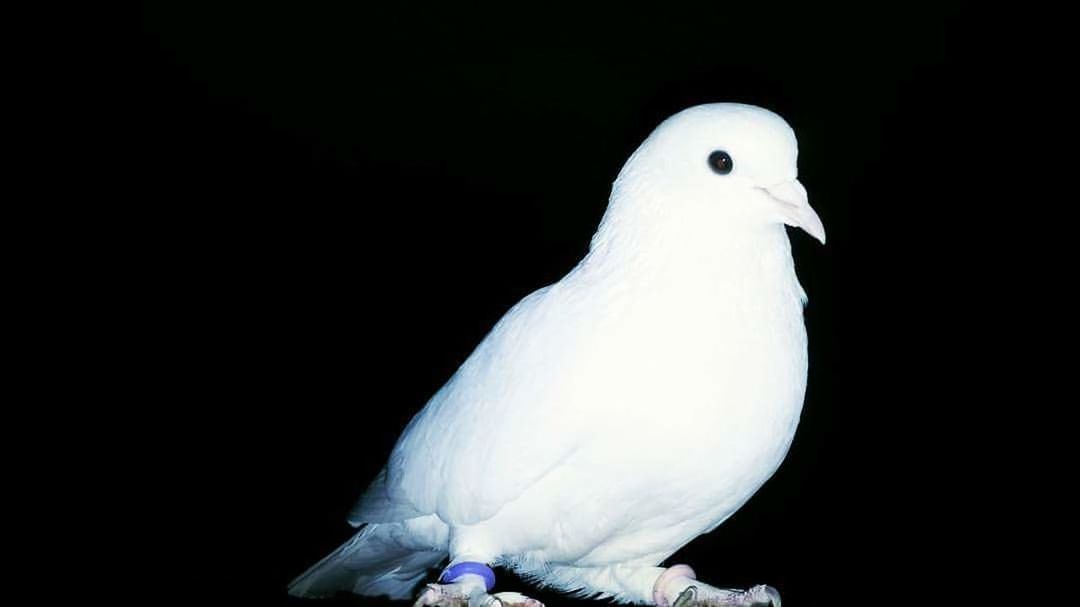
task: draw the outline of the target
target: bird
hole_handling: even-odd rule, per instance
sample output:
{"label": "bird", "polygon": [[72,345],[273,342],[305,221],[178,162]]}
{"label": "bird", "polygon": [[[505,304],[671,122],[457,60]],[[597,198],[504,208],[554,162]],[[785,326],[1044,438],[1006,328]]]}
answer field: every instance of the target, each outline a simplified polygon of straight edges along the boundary
{"label": "bird", "polygon": [[659,566],[678,549],[727,520],[772,476],[787,455],[802,413],[808,374],[807,334],[804,317],[807,296],[796,275],[787,226],[800,229],[825,245],[825,229],[797,175],[798,144],[792,127],[774,111],[743,103],[709,103],[685,108],[662,121],[631,154],[615,178],[605,212],[583,258],[561,279],[528,295],[506,312],[455,372],[407,424],[382,468],[347,516],[357,530],[351,538],[290,583],[288,593],[298,597],[330,597],[343,592],[413,601],[415,606],[543,607],[540,601],[518,592],[494,592],[496,567],[512,570],[530,584],[574,596],[664,607],[781,604],[778,590],[767,585],[732,590],[701,582],[689,564]]}

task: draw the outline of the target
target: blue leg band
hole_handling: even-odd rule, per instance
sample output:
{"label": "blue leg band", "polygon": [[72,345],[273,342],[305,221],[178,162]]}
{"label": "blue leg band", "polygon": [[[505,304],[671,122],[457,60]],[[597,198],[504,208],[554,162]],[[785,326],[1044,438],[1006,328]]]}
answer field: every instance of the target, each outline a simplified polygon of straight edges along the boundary
{"label": "blue leg band", "polygon": [[483,578],[485,582],[486,590],[489,591],[495,586],[495,575],[493,570],[484,563],[464,561],[451,566],[444,570],[439,579],[439,583],[451,583],[466,574],[472,574],[477,575]]}

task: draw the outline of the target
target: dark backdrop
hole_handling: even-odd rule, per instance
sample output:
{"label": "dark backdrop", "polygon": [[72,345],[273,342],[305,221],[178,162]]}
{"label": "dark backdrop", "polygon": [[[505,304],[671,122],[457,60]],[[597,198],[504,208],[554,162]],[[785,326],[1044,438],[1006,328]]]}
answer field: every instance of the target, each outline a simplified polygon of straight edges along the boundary
{"label": "dark backdrop", "polygon": [[[752,11],[723,3],[645,11],[624,6],[549,15],[543,6],[465,11],[456,6],[379,9],[352,4],[173,6],[144,5],[129,72],[115,101],[115,197],[130,203],[116,219],[130,238],[114,252],[148,316],[144,339],[169,350],[168,373],[150,373],[163,417],[146,439],[169,443],[171,464],[197,489],[167,495],[201,531],[186,580],[284,604],[287,582],[350,535],[344,515],[382,463],[402,428],[510,306],[531,291],[558,279],[584,254],[622,161],[663,118],[691,104],[737,100],[773,109],[789,120],[800,140],[800,177],[829,232],[825,248],[800,232],[791,232],[798,273],[809,295],[810,380],[802,422],[791,453],[774,478],[732,519],[676,554],[714,584],[740,587],[769,582],[794,606],[880,601],[932,584],[956,542],[970,540],[949,497],[980,473],[963,456],[955,427],[970,413],[963,378],[975,336],[981,275],[973,269],[985,255],[971,199],[992,200],[993,191],[973,185],[986,163],[984,76],[977,12],[953,4],[868,10],[772,7]],[[576,604],[544,593],[547,604]]]}

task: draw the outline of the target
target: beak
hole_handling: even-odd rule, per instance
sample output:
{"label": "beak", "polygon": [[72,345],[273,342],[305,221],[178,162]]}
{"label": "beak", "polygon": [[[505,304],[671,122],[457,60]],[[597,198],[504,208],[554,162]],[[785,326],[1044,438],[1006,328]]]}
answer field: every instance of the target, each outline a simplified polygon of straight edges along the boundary
{"label": "beak", "polygon": [[823,224],[815,211],[809,204],[806,190],[797,179],[779,183],[772,186],[760,188],[776,203],[780,214],[785,224],[802,229],[823,244],[827,241]]}

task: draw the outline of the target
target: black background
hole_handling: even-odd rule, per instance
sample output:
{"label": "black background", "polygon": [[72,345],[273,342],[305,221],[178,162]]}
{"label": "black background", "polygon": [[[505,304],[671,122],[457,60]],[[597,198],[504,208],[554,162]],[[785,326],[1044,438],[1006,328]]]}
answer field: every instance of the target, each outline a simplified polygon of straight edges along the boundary
{"label": "black background", "polygon": [[[786,118],[800,137],[800,177],[828,231],[827,247],[791,231],[797,270],[809,296],[810,379],[802,423],[791,453],[775,477],[730,521],[681,550],[670,562],[689,562],[704,580],[720,586],[775,585],[792,605],[818,605],[904,598],[907,586],[932,587],[955,557],[952,545],[985,542],[950,497],[976,481],[981,467],[965,456],[967,434],[977,433],[968,378],[994,373],[978,362],[988,273],[1012,270],[994,261],[980,225],[1001,192],[979,179],[985,160],[976,152],[990,147],[986,32],[975,9],[956,4],[855,11],[814,6],[750,9],[717,3],[694,7],[608,7],[553,14],[541,5],[465,10],[458,6],[375,8],[356,3],[201,7],[155,3],[143,6],[120,95],[107,94],[115,153],[108,164],[123,241],[113,253],[145,316],[146,351],[164,345],[169,355],[143,364],[164,416],[143,439],[170,444],[171,465],[198,489],[162,496],[183,505],[201,532],[187,579],[284,605],[287,582],[350,535],[344,515],[383,462],[404,424],[445,381],[501,315],[522,296],[561,277],[584,254],[622,161],[663,118],[691,104],[734,100],[769,107]],[[572,600],[540,593],[549,604],[575,604]],[[506,576],[500,588],[522,590]]]}

